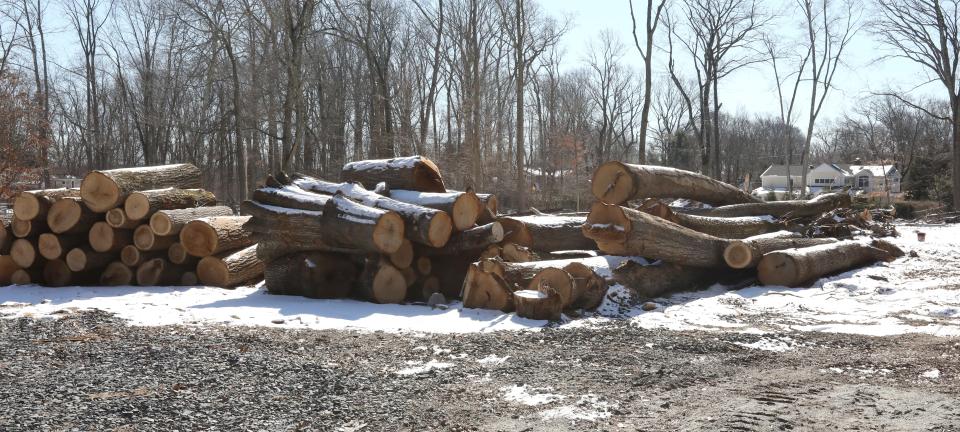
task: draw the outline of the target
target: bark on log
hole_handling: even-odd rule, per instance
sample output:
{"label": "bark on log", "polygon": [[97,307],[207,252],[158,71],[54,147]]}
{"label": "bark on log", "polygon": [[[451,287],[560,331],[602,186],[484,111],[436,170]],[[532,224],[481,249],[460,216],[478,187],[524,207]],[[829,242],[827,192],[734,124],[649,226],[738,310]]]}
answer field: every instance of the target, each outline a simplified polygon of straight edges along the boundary
{"label": "bark on log", "polygon": [[0,215],[0,256],[9,254],[8,253],[14,237],[10,229],[11,218],[6,215]]}
{"label": "bark on log", "polygon": [[120,286],[131,285],[134,281],[135,274],[131,268],[118,261],[114,261],[107,265],[100,275],[100,284],[106,286]]}
{"label": "bark on log", "polygon": [[608,283],[591,268],[580,262],[572,262],[561,268],[565,271],[573,278],[574,284],[572,299],[569,307],[574,308],[582,308],[588,310],[593,310],[599,307],[608,289]]}
{"label": "bark on log", "polygon": [[29,268],[43,260],[38,251],[38,239],[18,239],[13,242],[11,249],[10,255],[16,264],[22,268]]}
{"label": "bark on log", "polygon": [[145,262],[136,268],[136,280],[138,285],[143,286],[175,286],[179,284],[183,273],[191,270],[184,267],[175,265],[163,258],[156,258]]}
{"label": "bark on log", "polygon": [[528,248],[527,247],[518,245],[514,243],[506,243],[501,247],[500,256],[504,261],[518,263],[534,261],[538,260],[539,256]]}
{"label": "bark on log", "polygon": [[322,212],[331,195],[320,194],[307,191],[295,185],[289,185],[280,187],[263,187],[255,190],[252,196],[253,200],[260,203],[282,208]]}
{"label": "bark on log", "polygon": [[540,290],[546,287],[555,290],[562,300],[562,307],[570,306],[576,299],[575,294],[576,285],[571,275],[561,268],[543,264],[539,262],[519,263],[512,263],[494,259],[479,262],[478,268],[483,271],[500,275],[507,284],[509,291],[526,290]]}
{"label": "bark on log", "polygon": [[560,320],[563,306],[559,295],[549,288],[541,290],[521,290],[513,292],[513,303],[514,301],[517,316],[530,319],[539,320]]}
{"label": "bark on log", "polygon": [[696,267],[724,267],[723,252],[729,241],[695,231],[645,213],[615,205],[609,205],[598,202],[594,203],[583,227],[584,235],[595,240],[600,250],[613,255],[638,256]]}
{"label": "bark on log", "polygon": [[391,263],[398,269],[402,269],[409,268],[413,263],[415,254],[411,241],[405,239],[398,250],[393,253],[387,255]]}
{"label": "bark on log", "polygon": [[42,233],[49,231],[45,218],[38,218],[30,221],[24,220],[14,217],[11,222],[10,229],[15,238],[30,238],[35,237]]}
{"label": "bark on log", "polygon": [[50,233],[44,233],[39,236],[37,245],[40,255],[49,260],[63,258],[69,251],[75,247],[85,244],[87,239],[85,235],[58,235]]}
{"label": "bark on log", "polygon": [[729,239],[740,239],[780,231],[787,227],[785,222],[778,221],[769,216],[723,217],[692,215],[674,212],[665,204],[658,200],[652,199],[646,201],[640,206],[639,210],[702,233]]}
{"label": "bark on log", "polygon": [[265,284],[268,291],[273,294],[292,295],[298,295],[310,298],[343,298],[348,296],[356,281],[357,273],[356,268],[350,257],[342,254],[319,252],[299,252],[277,258],[265,265]]}
{"label": "bark on log", "polygon": [[44,266],[43,273],[43,285],[51,287],[63,287],[71,285],[92,285],[97,279],[96,274],[88,271],[80,272],[76,272],[70,269],[64,259],[56,259],[47,261]]}
{"label": "bark on log", "polygon": [[483,209],[485,208],[475,193],[467,192],[433,193],[399,189],[389,189],[381,186],[376,192],[393,200],[446,212],[451,217],[454,231],[462,231],[474,227]]}
{"label": "bark on log", "polygon": [[399,201],[370,191],[355,183],[332,183],[295,173],[290,181],[295,185],[307,191],[331,195],[340,192],[345,196],[367,206],[395,212],[403,218],[405,225],[405,234],[410,240],[433,247],[441,247],[445,245],[450,237],[453,227],[451,217],[444,211]]}
{"label": "bark on log", "polygon": [[830,193],[821,195],[809,200],[793,200],[727,205],[710,209],[704,209],[697,212],[699,216],[729,217],[758,216],[768,215],[780,218],[792,219],[816,216],[838,208],[849,207],[851,203],[851,197],[845,193]]}
{"label": "bark on log", "polygon": [[447,192],[440,171],[434,162],[427,158],[420,156],[413,156],[390,159],[358,161],[345,164],[341,172],[341,181],[361,183],[365,188],[372,189],[380,182],[386,182],[391,188],[411,190],[425,192]]}
{"label": "bark on log", "polygon": [[712,205],[720,205],[761,202],[758,198],[752,196],[736,187],[693,172],[661,166],[626,164],[615,160],[599,166],[593,174],[591,186],[594,196],[603,203],[619,205],[633,199],[652,198],[686,198]]}
{"label": "bark on log", "polygon": [[82,272],[100,269],[105,267],[115,259],[115,254],[97,252],[88,246],[82,246],[70,250],[65,257],[65,261],[69,269],[74,272]]}
{"label": "bark on log", "polygon": [[484,206],[484,210],[482,210],[476,224],[483,225],[496,221],[499,216],[498,205],[498,200],[495,194],[476,194],[478,198]]}
{"label": "bark on log", "polygon": [[202,207],[187,209],[165,210],[161,210],[152,215],[150,219],[150,226],[155,234],[163,236],[179,234],[180,230],[190,221],[206,217],[225,216],[232,216],[234,213],[230,207],[224,206],[214,206],[212,207]]}
{"label": "bark on log", "polygon": [[199,279],[204,285],[214,286],[224,288],[232,288],[261,277],[264,272],[264,263],[256,256],[256,244],[223,256],[206,256],[198,262],[196,272]]}
{"label": "bark on log", "polygon": [[502,225],[498,222],[493,222],[479,226],[455,233],[443,247],[435,248],[422,248],[418,251],[426,256],[447,255],[453,255],[465,253],[476,253],[503,241],[505,233]]}
{"label": "bark on log", "polygon": [[178,241],[177,243],[171,244],[166,253],[169,261],[174,264],[186,266],[195,266],[199,262],[199,258],[191,256],[181,244]]}
{"label": "bark on log", "polygon": [[195,166],[191,164],[174,164],[170,165],[119,169],[100,171],[92,171],[85,176],[81,183],[80,195],[89,208],[95,212],[104,213],[111,209],[121,205],[131,192],[168,188],[179,188],[188,189],[201,187],[201,171]]}
{"label": "bark on log", "polygon": [[111,227],[119,229],[133,229],[140,225],[142,221],[128,218],[125,212],[122,208],[115,208],[108,211],[105,216],[105,220]]}
{"label": "bark on log", "polygon": [[90,230],[88,237],[88,242],[93,249],[98,252],[118,252],[125,246],[132,244],[133,236],[133,232],[130,230],[117,229],[110,226],[105,222],[101,221],[94,224]]}
{"label": "bark on log", "polygon": [[0,286],[5,286],[11,284],[11,277],[15,271],[16,271],[20,268],[13,260],[9,255],[0,255]]}
{"label": "bark on log", "polygon": [[190,255],[198,257],[204,257],[227,251],[250,246],[253,242],[250,231],[243,227],[250,220],[251,216],[220,216],[203,218],[188,222],[180,232],[179,237],[180,242]]}
{"label": "bark on log", "polygon": [[596,244],[590,239],[585,237],[581,229],[586,219],[585,217],[576,216],[531,215],[533,216],[520,216],[500,217],[498,220],[506,231],[504,243],[514,243],[528,247],[537,252],[549,252],[561,250],[591,250],[596,249]]}
{"label": "bark on log", "polygon": [[124,210],[128,218],[138,220],[145,219],[160,210],[167,210],[192,208],[215,205],[217,200],[213,193],[202,189],[188,189],[166,188],[134,192],[129,195],[124,204]]}
{"label": "bark on log", "polygon": [[386,260],[379,257],[367,258],[357,284],[357,292],[361,297],[377,303],[402,303],[406,297],[407,285],[403,274]]}
{"label": "bark on log", "polygon": [[731,242],[725,249],[723,255],[725,261],[728,266],[735,269],[752,268],[757,266],[764,255],[774,251],[796,248],[801,248],[838,242],[832,238],[789,238],[755,237]]}
{"label": "bark on log", "polygon": [[62,188],[58,189],[52,189],[25,191],[17,194],[13,201],[13,212],[16,217],[22,220],[29,221],[36,219],[44,219],[50,207],[56,200],[66,197],[79,197],[80,193],[79,189],[71,189]]}
{"label": "bark on log", "polygon": [[[167,252],[162,250],[154,251],[142,251],[134,245],[126,245],[121,249],[120,256],[121,262],[129,267],[134,268],[147,261],[157,258],[163,258],[167,256]],[[178,263],[174,262],[174,264],[184,264],[182,263]]]}
{"label": "bark on log", "polygon": [[159,236],[153,233],[149,225],[145,224],[137,227],[133,233],[133,241],[135,246],[142,251],[164,251],[178,241],[178,236]]}
{"label": "bark on log", "polygon": [[57,200],[50,208],[47,215],[47,225],[52,232],[59,234],[84,234],[88,232],[94,223],[103,219],[103,215],[94,212],[87,208],[79,198],[73,197],[67,197]]}
{"label": "bark on log", "polygon": [[708,287],[716,283],[731,283],[750,278],[755,275],[752,271],[721,269],[700,268],[662,262],[651,264],[646,264],[634,261],[626,261],[613,270],[613,280],[630,290],[634,299],[651,299],[679,292],[700,290]]}
{"label": "bark on log", "polygon": [[513,291],[499,273],[483,271],[478,264],[474,263],[467,267],[466,275],[462,283],[463,307],[468,308],[499,310],[510,313],[514,308]]}
{"label": "bark on log", "polygon": [[763,256],[757,268],[760,282],[765,285],[780,285],[790,287],[798,287],[811,283],[824,276],[873,263],[880,260],[891,260],[895,258],[888,252],[860,241],[844,241],[835,243],[796,249],[790,249],[771,252]]}

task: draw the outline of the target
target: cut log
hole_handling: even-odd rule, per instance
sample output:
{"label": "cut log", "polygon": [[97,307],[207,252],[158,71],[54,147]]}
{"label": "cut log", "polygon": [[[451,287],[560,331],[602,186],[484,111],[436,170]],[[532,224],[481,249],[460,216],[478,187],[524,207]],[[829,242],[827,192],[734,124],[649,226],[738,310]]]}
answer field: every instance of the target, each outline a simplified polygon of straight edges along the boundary
{"label": "cut log", "polygon": [[161,210],[157,212],[150,217],[150,226],[155,234],[163,236],[179,234],[180,230],[190,221],[206,217],[225,216],[231,216],[235,214],[230,207],[224,206],[214,206],[212,207],[200,207],[188,209],[166,210]]}
{"label": "cut log", "polygon": [[572,297],[569,307],[574,308],[582,308],[588,310],[593,310],[599,307],[608,289],[608,285],[604,278],[600,277],[594,270],[583,263],[579,262],[572,262],[561,268],[573,278],[574,286]]}
{"label": "cut log", "polygon": [[161,236],[155,235],[149,225],[145,224],[136,228],[133,233],[133,241],[135,246],[142,251],[164,251],[178,241],[178,236]]}
{"label": "cut log", "polygon": [[792,219],[816,216],[838,208],[849,207],[852,203],[849,195],[845,193],[830,193],[821,195],[809,200],[793,200],[727,205],[710,209],[703,209],[696,213],[702,216],[727,217],[760,216],[767,215],[782,218]]}
{"label": "cut log", "polygon": [[103,215],[94,212],[87,208],[79,198],[73,197],[67,197],[57,200],[50,208],[47,215],[47,225],[52,232],[59,234],[86,234],[90,229],[94,223],[103,219]]}
{"label": "cut log", "polygon": [[107,265],[107,267],[100,273],[100,281],[101,285],[110,286],[123,286],[132,284],[134,281],[134,271],[129,267],[118,261],[114,261]]}
{"label": "cut log", "polygon": [[561,268],[545,266],[538,263],[511,263],[498,260],[485,260],[480,262],[478,268],[484,271],[500,275],[507,284],[508,289],[515,291],[527,289],[536,290],[548,286],[559,294],[562,300],[562,306],[566,307],[572,304],[574,300],[576,285],[571,275]]}
{"label": "cut log", "polygon": [[736,187],[693,172],[661,166],[626,164],[615,160],[603,164],[594,171],[591,183],[592,192],[597,199],[604,203],[618,205],[630,200],[646,198],[686,198],[712,205],[721,205],[760,202],[760,200]]}
{"label": "cut log", "polygon": [[125,246],[132,244],[133,238],[133,233],[131,230],[117,229],[110,226],[105,222],[101,221],[94,224],[89,233],[88,238],[89,245],[97,252],[118,252]]}
{"label": "cut log", "polygon": [[755,237],[731,242],[725,249],[723,255],[726,264],[730,267],[736,269],[752,268],[757,266],[764,255],[774,251],[787,249],[808,247],[823,244],[834,243],[838,240],[831,238],[795,238]]}
{"label": "cut log", "polygon": [[637,300],[655,298],[682,291],[694,291],[706,288],[718,281],[718,269],[699,268],[667,263],[646,264],[634,261],[626,261],[613,271],[613,280],[631,291],[632,297]]}
{"label": "cut log", "polygon": [[217,200],[213,193],[202,189],[188,189],[166,188],[134,192],[129,195],[124,203],[124,211],[129,219],[142,220],[161,210],[167,210],[191,208],[215,205]]}
{"label": "cut log", "polygon": [[167,257],[170,262],[174,264],[188,266],[194,266],[200,260],[196,257],[191,256],[181,244],[178,242],[171,245],[170,246],[167,251]]}
{"label": "cut log", "polygon": [[50,233],[44,233],[39,236],[37,247],[40,255],[49,260],[63,258],[67,252],[76,247],[86,243],[86,236],[82,235],[58,235]]}
{"label": "cut log", "polygon": [[11,249],[10,255],[15,263],[22,268],[29,268],[33,267],[42,260],[37,247],[38,239],[18,239],[13,242]]}
{"label": "cut log", "polygon": [[722,217],[691,215],[672,211],[670,207],[658,200],[652,199],[646,201],[640,206],[639,210],[696,231],[718,237],[730,239],[741,239],[753,236],[780,231],[786,228],[786,223],[777,220],[770,216]]}
{"label": "cut log", "polygon": [[80,193],[79,189],[71,189],[62,188],[58,189],[52,189],[25,191],[16,195],[13,201],[13,212],[16,217],[25,221],[31,221],[37,219],[44,219],[50,207],[59,199],[66,197],[79,197]]}
{"label": "cut log", "polygon": [[24,220],[14,217],[10,224],[11,231],[16,238],[28,238],[37,237],[39,234],[50,231],[47,225],[45,219]]}
{"label": "cut log", "polygon": [[288,185],[280,187],[263,187],[255,190],[253,194],[253,200],[260,203],[283,208],[321,212],[332,195],[326,195],[307,191],[295,185]]}
{"label": "cut log", "polygon": [[357,279],[357,270],[349,256],[341,254],[318,252],[299,252],[277,258],[265,265],[265,284],[268,291],[273,294],[300,295],[310,298],[343,298],[348,296]]}
{"label": "cut log", "polygon": [[843,241],[834,243],[795,249],[790,249],[771,252],[763,256],[757,268],[760,282],[765,285],[778,285],[790,287],[798,287],[811,283],[824,276],[862,266],[881,260],[890,260],[894,258],[889,252],[859,241]]}
{"label": "cut log", "polygon": [[179,284],[183,273],[191,270],[184,267],[175,265],[163,258],[156,258],[147,261],[138,266],[136,272],[136,280],[138,285],[143,286],[174,286]]}
{"label": "cut log", "polygon": [[105,220],[111,227],[119,229],[133,229],[140,225],[142,221],[128,218],[125,212],[122,208],[115,208],[110,210],[106,213]]}
{"label": "cut log", "polygon": [[203,218],[188,222],[180,232],[179,237],[180,242],[190,255],[198,257],[204,257],[227,251],[250,246],[253,242],[250,231],[242,226],[250,220],[251,216],[220,216]]}
{"label": "cut log", "polygon": [[491,245],[485,249],[480,253],[479,259],[498,258],[502,257],[502,248],[497,245]]}
{"label": "cut log", "polygon": [[92,272],[75,272],[71,270],[65,260],[59,259],[46,261],[43,270],[43,285],[51,287],[63,287],[71,285],[90,285],[97,279]]}
{"label": "cut log", "polygon": [[244,211],[254,216],[249,227],[252,231],[285,241],[284,235],[301,242],[315,245],[314,250],[332,250],[336,249],[383,253],[388,254],[398,250],[404,239],[404,224],[402,219],[397,213],[374,208],[359,204],[338,194],[328,199],[323,212],[290,209],[261,204],[253,201],[246,201],[240,206]]}
{"label": "cut log", "polygon": [[433,193],[399,189],[391,189],[381,186],[376,192],[394,200],[442,211],[450,215],[453,223],[453,230],[462,231],[470,228],[475,225],[483,209],[485,208],[475,193],[467,192]]}
{"label": "cut log", "polygon": [[513,301],[515,305],[517,316],[530,319],[539,320],[558,320],[561,318],[562,302],[560,296],[554,291],[546,288],[542,290],[521,290],[513,292]]}
{"label": "cut log", "polygon": [[65,257],[65,261],[69,269],[74,272],[82,272],[104,268],[115,259],[115,254],[109,253],[96,252],[88,246],[82,246],[70,250]]}
{"label": "cut log", "polygon": [[444,246],[450,237],[453,227],[450,216],[444,211],[399,201],[390,198],[365,189],[357,183],[335,183],[327,182],[300,174],[295,174],[291,180],[284,179],[280,181],[290,181],[295,185],[307,191],[324,194],[332,195],[338,192],[349,198],[367,206],[395,212],[403,218],[405,225],[405,234],[410,240],[436,248]]}
{"label": "cut log", "polygon": [[[135,268],[141,264],[152,259],[159,258],[163,258],[167,255],[167,251],[157,250],[159,251],[142,251],[134,245],[126,245],[121,249],[120,256],[121,262],[128,267]],[[173,263],[176,264],[184,264],[182,263]]]}
{"label": "cut log", "polygon": [[423,276],[430,275],[432,271],[432,261],[429,257],[421,256],[416,259],[416,270],[418,274]]}
{"label": "cut log", "polygon": [[498,208],[498,200],[496,195],[490,194],[476,194],[485,208],[481,213],[476,223],[482,225],[495,221],[499,215]]}
{"label": "cut log", "polygon": [[121,206],[130,193],[138,191],[151,190],[165,188],[180,188],[184,189],[197,188],[201,187],[201,171],[195,166],[191,164],[174,164],[170,165],[132,168],[98,171],[92,171],[85,176],[81,183],[80,196],[90,209],[95,212],[104,213],[113,208]]}
{"label": "cut log", "polygon": [[641,256],[694,267],[724,267],[723,252],[730,241],[694,231],[649,214],[615,205],[611,205],[595,202],[583,226],[584,235],[595,240],[600,250],[612,255]]}
{"label": "cut log", "polygon": [[500,257],[505,261],[518,263],[534,261],[539,259],[538,255],[530,250],[529,248],[513,243],[505,243],[500,250]]}
{"label": "cut log", "polygon": [[12,244],[14,238],[10,230],[11,218],[6,215],[0,215],[0,256],[9,254],[9,250]]}
{"label": "cut log", "polygon": [[462,283],[463,307],[468,308],[499,310],[506,312],[514,310],[514,301],[513,292],[501,274],[483,271],[478,264],[470,264],[467,268],[466,275]]}
{"label": "cut log", "polygon": [[502,217],[498,219],[506,232],[504,242],[528,247],[537,252],[548,252],[560,250],[591,250],[596,249],[596,244],[590,239],[585,237],[581,229],[587,218],[580,216],[567,216],[533,215],[531,216],[520,216]]}
{"label": "cut log", "polygon": [[413,264],[414,258],[414,250],[411,242],[405,239],[397,251],[388,255],[390,261],[396,268],[401,269],[408,268]]}
{"label": "cut log", "polygon": [[357,292],[361,297],[377,303],[402,303],[406,297],[407,285],[403,274],[386,260],[376,257],[367,258],[357,284]]}
{"label": "cut log", "polygon": [[10,283],[13,285],[19,285],[40,284],[43,280],[43,266],[28,268],[19,268],[12,273],[10,279]]}
{"label": "cut log", "polygon": [[180,285],[183,286],[193,286],[199,284],[199,279],[196,272],[191,271],[187,271],[181,276]]}
{"label": "cut log", "polygon": [[5,286],[11,284],[11,277],[15,271],[16,271],[20,268],[13,260],[9,255],[0,255],[0,286]]}
{"label": "cut log", "polygon": [[492,222],[487,224],[479,226],[455,233],[443,247],[435,248],[425,248],[418,250],[423,254],[431,256],[440,255],[455,255],[469,252],[476,253],[503,241],[505,233],[502,225],[498,222]]}
{"label": "cut log", "polygon": [[412,156],[391,159],[358,161],[345,164],[341,172],[341,181],[361,183],[365,188],[372,190],[379,182],[385,182],[393,188],[427,192],[435,192],[442,193],[446,191],[439,169],[434,162],[427,158],[420,156]]}
{"label": "cut log", "polygon": [[197,265],[197,275],[200,281],[205,285],[227,288],[231,288],[261,277],[264,272],[264,263],[256,256],[256,244],[223,256],[208,256],[201,259]]}

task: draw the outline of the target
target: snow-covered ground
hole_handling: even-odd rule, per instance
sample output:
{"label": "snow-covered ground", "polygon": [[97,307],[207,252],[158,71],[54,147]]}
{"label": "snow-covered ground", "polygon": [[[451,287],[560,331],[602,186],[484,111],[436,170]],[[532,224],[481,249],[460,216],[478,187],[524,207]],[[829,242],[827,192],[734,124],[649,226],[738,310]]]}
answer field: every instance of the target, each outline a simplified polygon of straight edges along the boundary
{"label": "snow-covered ground", "polygon": [[[618,319],[649,328],[726,330],[748,332],[817,331],[885,335],[919,332],[943,336],[960,336],[960,226],[900,226],[901,237],[892,240],[918,257],[907,257],[822,279],[809,288],[797,289],[758,285],[732,291],[717,285],[705,291],[679,294],[654,301],[657,307],[649,311],[622,307],[627,297],[624,287],[614,286],[595,317],[567,322],[564,326],[580,326]],[[35,286],[0,287],[0,317],[53,317],[79,310],[99,309],[113,313],[135,325],[203,324],[254,325],[322,329],[343,329],[451,333],[536,329],[547,323],[492,311],[465,309],[457,302],[442,310],[418,305],[381,305],[351,300],[315,300],[298,297],[268,295],[261,286],[229,290],[207,287],[86,287],[46,288]],[[917,242],[916,230],[926,231],[926,242]]]}

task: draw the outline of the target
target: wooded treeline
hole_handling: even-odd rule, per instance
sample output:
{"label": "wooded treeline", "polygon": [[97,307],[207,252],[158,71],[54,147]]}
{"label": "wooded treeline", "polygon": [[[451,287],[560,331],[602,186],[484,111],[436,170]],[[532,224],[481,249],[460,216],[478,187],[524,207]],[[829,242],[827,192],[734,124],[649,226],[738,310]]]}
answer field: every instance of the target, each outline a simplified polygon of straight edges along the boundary
{"label": "wooded treeline", "polygon": [[[867,108],[826,124],[817,119],[847,44],[865,22],[851,3],[806,0],[790,4],[808,29],[800,41],[772,40],[774,13],[751,0],[648,0],[610,13],[635,13],[634,41],[620,41],[612,32],[599,32],[584,59],[564,51],[561,42],[574,21],[548,13],[540,2],[523,0],[0,0],[0,149],[6,156],[0,164],[5,187],[27,166],[77,175],[91,169],[190,161],[203,169],[204,183],[226,202],[239,203],[267,173],[288,169],[334,179],[345,161],[420,153],[438,161],[451,188],[499,191],[503,208],[587,207],[589,174],[607,159],[638,160],[695,170],[738,184],[749,173],[754,181],[768,164],[856,158],[893,160],[906,172],[922,163],[949,170],[952,138],[950,103],[913,101],[899,95],[868,98]],[[724,111],[717,89],[727,77],[748,66],[772,72],[784,111],[772,117]],[[52,35],[75,45],[79,55],[55,59],[49,51]],[[645,73],[628,61],[639,54],[647,62],[654,58],[668,64],[667,71]],[[942,186],[925,186],[921,196],[943,198]]]}

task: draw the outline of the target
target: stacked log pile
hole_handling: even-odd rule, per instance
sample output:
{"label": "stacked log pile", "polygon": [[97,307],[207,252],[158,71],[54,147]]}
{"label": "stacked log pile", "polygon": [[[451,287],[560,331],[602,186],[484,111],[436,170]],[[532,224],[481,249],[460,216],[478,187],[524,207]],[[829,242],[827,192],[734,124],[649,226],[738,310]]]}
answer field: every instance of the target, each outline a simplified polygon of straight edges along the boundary
{"label": "stacked log pile", "polygon": [[79,189],[53,189],[22,192],[15,197],[12,220],[0,220],[0,284],[36,284],[50,286],[85,285],[194,285],[201,282],[211,286],[231,287],[258,279],[262,275],[263,265],[256,257],[250,234],[241,227],[250,217],[234,216],[233,209],[218,205],[215,195],[201,188],[201,170],[190,164],[172,165],[93,171],[85,176]]}

